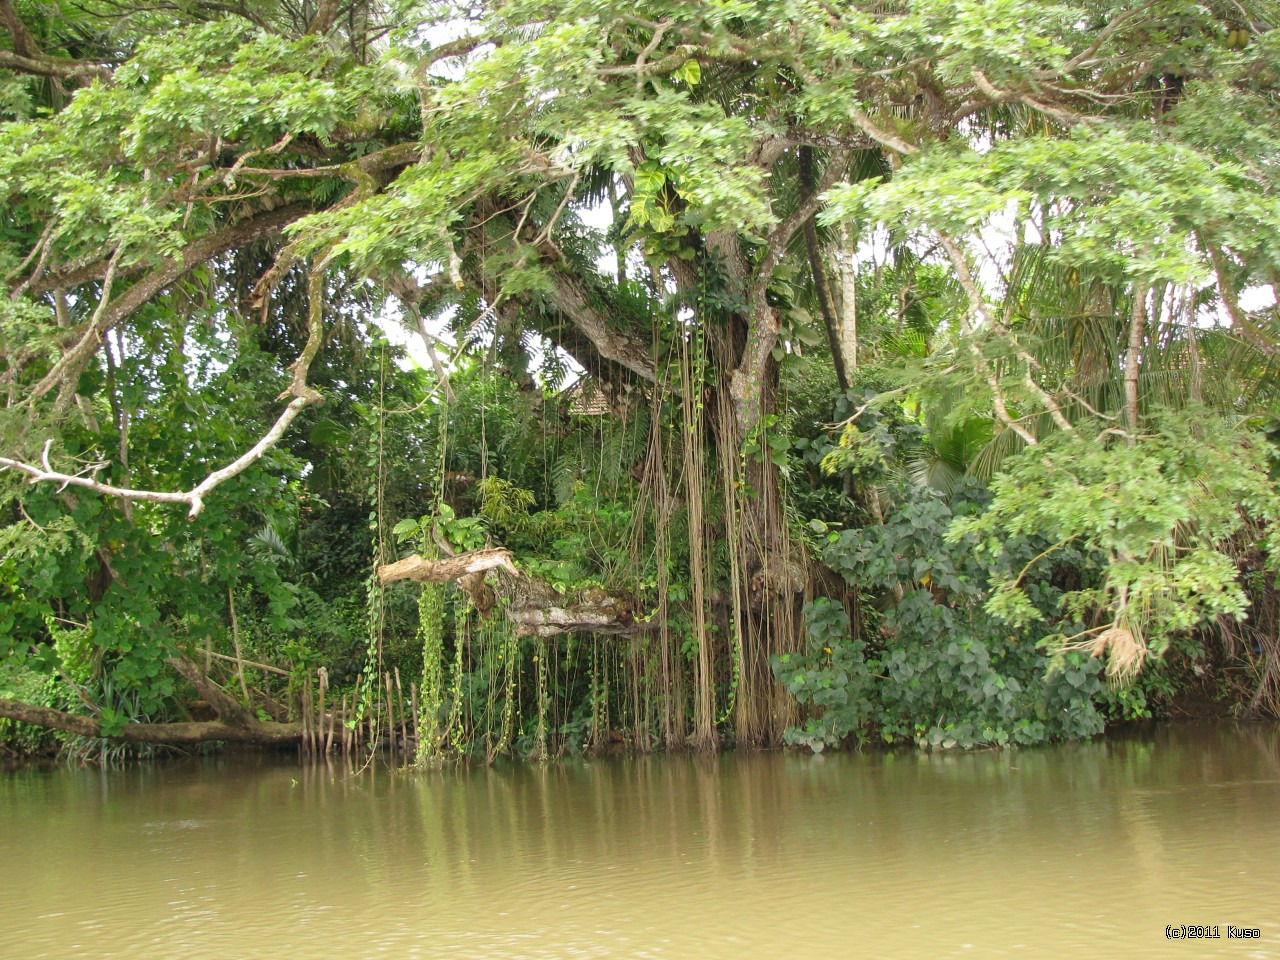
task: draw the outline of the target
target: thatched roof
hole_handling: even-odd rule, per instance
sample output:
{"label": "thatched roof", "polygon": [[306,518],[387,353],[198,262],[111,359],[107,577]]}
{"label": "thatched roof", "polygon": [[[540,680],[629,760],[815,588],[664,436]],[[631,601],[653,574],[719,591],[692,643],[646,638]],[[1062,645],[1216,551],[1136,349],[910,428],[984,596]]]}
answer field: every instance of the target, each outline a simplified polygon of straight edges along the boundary
{"label": "thatched roof", "polygon": [[605,416],[610,410],[602,389],[596,380],[585,376],[560,393],[569,401],[569,413],[581,416]]}

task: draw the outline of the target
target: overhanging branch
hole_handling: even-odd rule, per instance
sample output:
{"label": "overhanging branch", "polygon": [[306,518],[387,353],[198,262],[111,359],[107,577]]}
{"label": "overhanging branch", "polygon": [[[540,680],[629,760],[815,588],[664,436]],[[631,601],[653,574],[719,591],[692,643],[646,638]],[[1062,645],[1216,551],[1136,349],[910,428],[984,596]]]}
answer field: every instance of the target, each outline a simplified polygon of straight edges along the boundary
{"label": "overhanging branch", "polygon": [[553,287],[549,297],[555,307],[589,340],[601,357],[616,363],[650,383],[656,383],[657,376],[648,345],[640,340],[610,326],[604,313],[590,304],[586,290],[579,280],[566,274],[552,270]]}
{"label": "overhanging branch", "polygon": [[53,469],[48,455],[53,441],[46,441],[40,466],[0,456],[0,469],[12,469],[29,475],[32,483],[49,482],[78,487],[125,500],[164,503],[185,503],[189,505],[189,518],[194,518],[202,512],[206,496],[220,484],[239,475],[271,449],[303,410],[323,401],[323,396],[306,382],[309,368],[323,341],[323,276],[328,260],[322,260],[312,268],[309,279],[309,316],[308,339],[302,352],[291,366],[292,378],[290,385],[280,396],[293,398],[271,427],[251,448],[230,464],[211,473],[191,490],[183,492],[149,491],[118,487],[96,481],[96,475],[106,464],[94,464],[75,474],[68,474]]}

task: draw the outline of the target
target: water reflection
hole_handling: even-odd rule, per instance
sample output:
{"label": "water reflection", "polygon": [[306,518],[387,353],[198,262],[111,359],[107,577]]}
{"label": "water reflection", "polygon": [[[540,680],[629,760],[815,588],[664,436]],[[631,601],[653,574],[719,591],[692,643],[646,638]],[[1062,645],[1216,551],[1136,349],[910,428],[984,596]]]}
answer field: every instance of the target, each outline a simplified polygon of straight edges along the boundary
{"label": "water reflection", "polygon": [[[237,757],[109,772],[66,768],[0,774],[0,939],[6,957],[477,957],[795,957],[1090,956],[1115,954],[1280,957],[1280,822],[1280,731],[1273,727],[1190,728],[1052,749],[936,756],[912,753],[814,757],[789,754],[628,758],[445,771],[418,776]],[[1163,938],[1168,923],[1262,926],[1263,940],[1173,944]]]}

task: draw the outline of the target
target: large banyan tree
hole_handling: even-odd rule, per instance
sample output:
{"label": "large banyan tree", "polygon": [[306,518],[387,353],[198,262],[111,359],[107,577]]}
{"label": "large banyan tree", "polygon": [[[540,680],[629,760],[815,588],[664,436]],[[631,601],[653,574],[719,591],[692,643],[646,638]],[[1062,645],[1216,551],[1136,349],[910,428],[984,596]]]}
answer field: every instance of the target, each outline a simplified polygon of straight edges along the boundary
{"label": "large banyan tree", "polygon": [[[981,420],[986,475],[1020,451],[1020,480],[994,484],[992,509],[952,531],[993,556],[1008,537],[1043,537],[1041,554],[995,573],[986,611],[1018,626],[1037,617],[1027,571],[1069,549],[1103,558],[1093,581],[1063,588],[1080,629],[1061,641],[1109,655],[1123,677],[1172,636],[1245,611],[1237,572],[1276,511],[1260,424],[1268,423],[1280,258],[1277,6],[1270,0],[892,0],[870,3],[806,0],[413,2],[270,0],[56,4],[0,0],[0,520],[0,654],[24,657],[70,691],[63,711],[0,700],[0,715],[95,734],[162,737],[145,723],[186,682],[218,717],[173,739],[288,739],[297,729],[256,717],[242,671],[239,700],[210,679],[214,654],[236,629],[236,584],[256,577],[268,623],[294,603],[281,577],[240,549],[260,525],[310,509],[298,492],[324,473],[324,432],[383,461],[382,433],[338,425],[335,410],[397,411],[423,423],[416,504],[400,503],[409,557],[390,556],[386,514],[375,517],[370,605],[422,582],[421,631],[438,631],[442,583],[481,617],[542,645],[570,634],[631,646],[630,662],[657,697],[651,727],[665,744],[776,743],[808,708],[848,706],[801,695],[789,657],[807,657],[802,605],[823,596],[853,608],[871,583],[831,524],[797,508],[792,396],[807,377],[832,377],[848,418],[816,476],[867,525],[892,528],[899,505],[875,477],[871,421],[888,403],[937,414],[930,436]],[[460,400],[459,365],[473,362],[521,384],[514,396],[545,392],[547,365],[579,371],[608,420],[640,428],[628,475],[635,522],[625,549],[660,557],[648,582],[566,583],[496,535],[503,477],[479,477],[479,496],[458,501],[449,486],[469,482],[436,447]],[[419,338],[429,359],[404,397],[368,392],[400,371],[368,360],[379,323]],[[887,588],[888,601],[955,606],[965,577],[948,586],[927,562]],[[878,319],[897,315],[898,380],[858,381]],[[442,726],[450,722],[449,651],[428,645],[421,682]],[[867,279],[888,258],[910,276],[888,298]],[[488,539],[466,536],[466,505],[489,508]],[[1176,473],[1193,450],[1211,454],[1189,477]],[[536,700],[555,696],[538,665]]]}

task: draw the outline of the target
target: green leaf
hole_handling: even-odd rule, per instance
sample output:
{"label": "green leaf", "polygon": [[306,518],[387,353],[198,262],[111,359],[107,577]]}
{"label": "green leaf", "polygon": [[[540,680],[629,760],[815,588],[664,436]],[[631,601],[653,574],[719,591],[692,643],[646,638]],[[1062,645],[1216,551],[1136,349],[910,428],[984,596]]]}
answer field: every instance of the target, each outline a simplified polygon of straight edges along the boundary
{"label": "green leaf", "polygon": [[699,61],[691,58],[683,63],[672,75],[674,78],[682,81],[690,86],[695,86],[699,84],[701,80],[701,71]]}
{"label": "green leaf", "polygon": [[398,522],[393,528],[392,532],[394,537],[399,541],[403,542],[418,534],[420,527],[419,520],[407,518]]}

